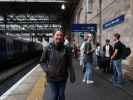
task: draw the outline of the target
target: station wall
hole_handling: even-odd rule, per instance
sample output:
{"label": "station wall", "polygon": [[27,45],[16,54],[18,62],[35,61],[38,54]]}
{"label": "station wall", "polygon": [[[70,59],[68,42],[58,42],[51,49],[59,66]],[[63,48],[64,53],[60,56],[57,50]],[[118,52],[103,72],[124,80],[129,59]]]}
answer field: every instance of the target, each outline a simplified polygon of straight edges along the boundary
{"label": "station wall", "polygon": [[[105,39],[109,38],[112,42],[112,37],[114,33],[120,33],[121,35],[121,41],[123,42],[130,47],[131,47],[132,53],[130,57],[128,57],[128,61],[127,59],[124,63],[125,64],[132,67],[133,63],[133,42],[132,44],[133,38],[133,0],[102,0],[102,14],[101,12],[102,18],[102,24],[103,24],[116,18],[124,14],[125,18],[124,22],[118,25],[110,27],[111,28],[106,29],[102,29],[101,40],[101,44],[104,45],[105,43]],[[98,26],[97,39],[98,41],[100,36],[99,29],[99,10],[100,12],[99,5],[99,0],[92,0],[93,5],[92,12],[87,14],[87,18],[84,17],[86,16],[85,9],[86,0],[80,0],[79,6],[77,8],[75,14],[75,19],[74,23],[96,23]]]}

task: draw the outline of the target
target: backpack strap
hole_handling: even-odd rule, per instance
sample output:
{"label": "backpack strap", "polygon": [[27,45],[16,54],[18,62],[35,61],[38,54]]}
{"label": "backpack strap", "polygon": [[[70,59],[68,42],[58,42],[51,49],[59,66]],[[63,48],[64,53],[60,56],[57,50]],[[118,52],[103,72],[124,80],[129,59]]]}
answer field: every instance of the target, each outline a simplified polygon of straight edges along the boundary
{"label": "backpack strap", "polygon": [[52,49],[53,49],[53,44],[51,42],[48,46],[48,51]]}
{"label": "backpack strap", "polygon": [[89,53],[92,48],[91,44],[89,43],[85,43],[85,53],[88,54],[88,51]]}
{"label": "backpack strap", "polygon": [[71,50],[69,46],[64,45],[64,54],[66,55],[70,55],[71,54]]}
{"label": "backpack strap", "polygon": [[51,42],[48,46],[47,51],[48,62],[49,62],[52,51],[53,53],[54,48],[52,43]]}

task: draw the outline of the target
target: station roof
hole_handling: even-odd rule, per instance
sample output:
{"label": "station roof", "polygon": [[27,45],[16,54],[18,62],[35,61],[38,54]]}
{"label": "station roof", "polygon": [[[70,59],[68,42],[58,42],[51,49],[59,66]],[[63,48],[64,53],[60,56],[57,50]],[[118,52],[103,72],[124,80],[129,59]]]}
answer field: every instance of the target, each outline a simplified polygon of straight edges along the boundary
{"label": "station roof", "polygon": [[[45,33],[52,32],[54,28],[58,28],[59,29],[63,27],[63,21],[67,19],[71,19],[72,16],[75,9],[78,4],[79,0],[0,0],[0,32],[11,33],[21,33],[21,34],[33,33],[37,34],[38,33]],[[61,6],[64,4],[66,8],[65,10],[61,9]]]}
{"label": "station roof", "polygon": [[[9,13],[7,14],[12,13],[17,13],[15,14],[25,13],[39,14],[44,13],[42,14],[46,13],[45,14],[47,13],[50,14],[48,13],[53,13],[57,14],[58,13],[62,13],[68,15],[68,16],[72,14],[73,11],[79,0],[0,0],[0,14]],[[66,8],[67,9],[63,11],[62,9],[61,11],[61,5],[64,4],[65,4]]]}

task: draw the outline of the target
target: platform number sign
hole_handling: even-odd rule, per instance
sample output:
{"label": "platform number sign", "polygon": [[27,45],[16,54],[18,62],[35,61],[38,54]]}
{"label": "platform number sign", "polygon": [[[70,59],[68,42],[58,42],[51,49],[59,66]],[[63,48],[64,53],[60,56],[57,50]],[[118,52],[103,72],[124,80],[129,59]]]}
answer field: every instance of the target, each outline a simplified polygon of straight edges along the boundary
{"label": "platform number sign", "polygon": [[97,24],[73,24],[72,27],[71,31],[74,32],[85,32],[96,33],[97,31]]}

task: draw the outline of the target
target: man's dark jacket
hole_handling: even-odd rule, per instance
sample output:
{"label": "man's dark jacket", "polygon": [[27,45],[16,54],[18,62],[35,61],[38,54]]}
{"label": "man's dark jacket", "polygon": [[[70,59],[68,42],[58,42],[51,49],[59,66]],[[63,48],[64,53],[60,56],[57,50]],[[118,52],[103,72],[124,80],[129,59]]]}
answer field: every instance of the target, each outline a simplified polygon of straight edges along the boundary
{"label": "man's dark jacket", "polygon": [[69,48],[70,47],[65,46],[62,44],[58,45],[58,46],[53,44],[52,42],[51,44],[50,44],[46,47],[44,48],[41,59],[40,58],[40,63],[42,67],[45,71],[47,75],[47,80],[50,81],[66,81],[68,77],[69,73],[70,74],[70,78],[71,82],[74,82],[75,81],[75,77],[74,70],[72,66],[72,61],[71,52]]}
{"label": "man's dark jacket", "polygon": [[[109,49],[110,59],[114,51],[112,46],[109,44]],[[103,54],[105,58],[106,49],[106,45],[104,45],[103,48]]]}

